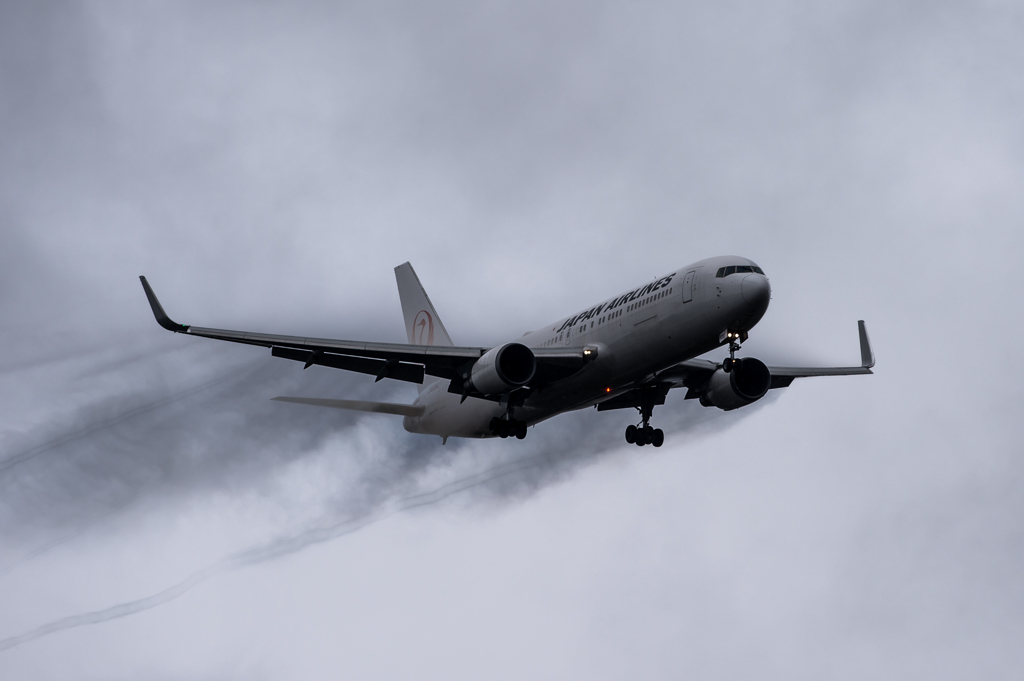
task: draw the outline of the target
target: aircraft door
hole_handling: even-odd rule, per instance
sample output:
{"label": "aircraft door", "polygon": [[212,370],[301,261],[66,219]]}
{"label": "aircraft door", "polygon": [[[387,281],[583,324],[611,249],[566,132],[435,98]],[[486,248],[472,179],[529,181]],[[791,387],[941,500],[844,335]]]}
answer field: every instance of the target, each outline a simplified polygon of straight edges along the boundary
{"label": "aircraft door", "polygon": [[688,271],[685,276],[682,287],[682,302],[687,303],[692,301],[692,288],[695,276],[695,271]]}

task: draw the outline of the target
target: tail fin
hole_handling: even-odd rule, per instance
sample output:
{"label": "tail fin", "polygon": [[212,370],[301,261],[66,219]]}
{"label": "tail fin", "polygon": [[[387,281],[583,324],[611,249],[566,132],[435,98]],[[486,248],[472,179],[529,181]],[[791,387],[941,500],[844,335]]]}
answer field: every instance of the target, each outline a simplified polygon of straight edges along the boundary
{"label": "tail fin", "polygon": [[[417,345],[453,346],[452,341],[410,263],[407,262],[395,268],[396,279],[409,343]],[[420,393],[427,387],[440,379],[427,377],[422,384],[417,386]]]}
{"label": "tail fin", "polygon": [[452,342],[410,263],[407,262],[395,268],[396,279],[408,337],[410,344],[419,345],[452,346]]}

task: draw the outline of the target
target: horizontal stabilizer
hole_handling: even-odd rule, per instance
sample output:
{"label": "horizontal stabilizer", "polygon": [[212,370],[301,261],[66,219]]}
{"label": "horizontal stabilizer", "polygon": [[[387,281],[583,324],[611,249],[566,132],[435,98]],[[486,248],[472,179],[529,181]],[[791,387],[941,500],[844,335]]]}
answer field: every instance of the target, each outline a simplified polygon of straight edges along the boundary
{"label": "horizontal stabilizer", "polygon": [[366,412],[379,413],[407,416],[420,416],[424,413],[425,407],[421,405],[400,404],[357,400],[346,400],[279,396],[271,399],[278,401],[300,404]]}

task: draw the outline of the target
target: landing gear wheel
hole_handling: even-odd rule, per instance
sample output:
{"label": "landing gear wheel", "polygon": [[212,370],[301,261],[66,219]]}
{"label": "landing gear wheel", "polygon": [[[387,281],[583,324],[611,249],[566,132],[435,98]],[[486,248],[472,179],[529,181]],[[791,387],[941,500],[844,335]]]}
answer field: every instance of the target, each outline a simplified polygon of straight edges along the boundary
{"label": "landing gear wheel", "polygon": [[628,425],[625,431],[625,439],[627,443],[632,444],[636,443],[637,432],[637,428],[633,425]]}
{"label": "landing gear wheel", "polygon": [[654,447],[660,447],[664,442],[664,432],[660,429],[655,429],[652,435],[651,442]]}
{"label": "landing gear wheel", "polygon": [[522,440],[526,438],[527,432],[527,423],[520,421],[516,421],[515,428],[514,432],[517,439]]}
{"label": "landing gear wheel", "polygon": [[731,358],[726,358],[723,362],[723,370],[725,373],[729,373],[732,371],[735,360]]}
{"label": "landing gear wheel", "polygon": [[502,439],[509,437],[511,433],[511,424],[507,421],[502,420],[499,421],[498,434]]}
{"label": "landing gear wheel", "polygon": [[645,427],[637,428],[635,443],[638,446],[643,446],[648,444],[649,440],[647,430]]}

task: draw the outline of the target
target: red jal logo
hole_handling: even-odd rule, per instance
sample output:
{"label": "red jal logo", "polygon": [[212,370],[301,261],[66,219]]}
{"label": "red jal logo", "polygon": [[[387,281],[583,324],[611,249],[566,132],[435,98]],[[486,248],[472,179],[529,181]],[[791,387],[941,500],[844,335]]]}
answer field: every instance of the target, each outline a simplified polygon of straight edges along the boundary
{"label": "red jal logo", "polygon": [[411,341],[415,344],[424,345],[433,345],[434,335],[434,327],[431,314],[425,310],[420,310],[414,319]]}

